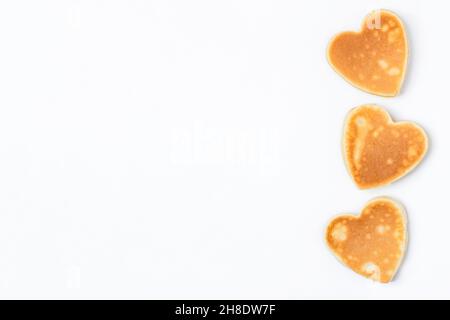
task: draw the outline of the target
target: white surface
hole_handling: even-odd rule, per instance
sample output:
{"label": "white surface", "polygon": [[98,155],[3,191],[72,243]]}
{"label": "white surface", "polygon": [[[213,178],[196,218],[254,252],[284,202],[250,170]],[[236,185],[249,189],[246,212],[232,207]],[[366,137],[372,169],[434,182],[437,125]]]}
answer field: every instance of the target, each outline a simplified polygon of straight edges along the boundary
{"label": "white surface", "polygon": [[[448,1],[268,1],[264,0],[120,1],[1,1],[0,17],[0,297],[7,298],[379,298],[450,298],[449,197],[450,164],[448,87],[450,44],[448,37]],[[413,120],[425,127],[432,146],[423,164],[407,177],[387,188],[359,192],[348,176],[341,157],[341,131],[346,113],[354,106],[373,102],[385,106],[396,120]],[[374,284],[342,266],[327,249],[323,240],[324,229],[330,217],[343,212],[358,212],[369,199],[383,194],[400,200],[408,210],[410,238],[407,256],[394,283],[387,285]],[[324,59],[328,40],[338,31],[358,29],[365,15],[377,7],[391,9],[402,17],[408,29],[411,54],[407,79],[401,95],[396,98],[380,98],[355,89],[335,74]]]}

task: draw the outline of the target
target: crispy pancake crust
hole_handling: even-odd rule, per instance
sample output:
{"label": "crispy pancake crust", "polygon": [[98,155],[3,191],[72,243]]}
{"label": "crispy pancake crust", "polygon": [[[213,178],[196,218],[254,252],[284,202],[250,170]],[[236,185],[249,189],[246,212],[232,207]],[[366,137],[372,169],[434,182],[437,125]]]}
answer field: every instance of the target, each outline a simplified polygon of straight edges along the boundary
{"label": "crispy pancake crust", "polygon": [[406,32],[402,22],[398,16],[388,10],[379,10],[373,12],[366,17],[359,32],[348,31],[336,35],[331,41],[327,50],[327,59],[334,70],[350,83],[361,90],[380,96],[395,96],[399,93],[405,76],[408,57],[408,46]]}
{"label": "crispy pancake crust", "polygon": [[349,172],[357,186],[362,189],[374,188],[387,185],[407,174],[419,164],[426,154],[428,147],[427,135],[421,127],[411,122],[400,122],[394,123],[387,111],[380,107],[373,105],[363,105],[350,111],[345,122],[343,141],[343,150],[345,162]]}
{"label": "crispy pancake crust", "polygon": [[335,218],[330,222],[326,230],[326,241],[329,248],[338,259],[345,265],[357,273],[363,276],[379,282],[386,283],[392,281],[400,265],[406,250],[407,240],[407,220],[405,211],[402,206],[391,199],[383,197],[374,199],[367,204],[359,216],[351,215],[342,215]]}

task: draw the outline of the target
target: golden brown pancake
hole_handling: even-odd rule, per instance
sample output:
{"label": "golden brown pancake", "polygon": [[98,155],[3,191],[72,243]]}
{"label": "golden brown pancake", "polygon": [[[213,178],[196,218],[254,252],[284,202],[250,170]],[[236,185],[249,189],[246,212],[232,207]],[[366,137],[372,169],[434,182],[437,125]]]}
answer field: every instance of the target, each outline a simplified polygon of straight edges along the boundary
{"label": "golden brown pancake", "polygon": [[342,215],[335,218],[329,223],[326,232],[326,241],[329,248],[342,263],[357,273],[373,280],[385,283],[390,282],[393,278],[401,263],[406,248],[407,238],[407,221],[405,212],[402,206],[388,198],[378,198],[369,202],[359,216],[351,215]]}
{"label": "golden brown pancake", "polygon": [[385,10],[379,10],[373,12],[366,17],[359,32],[348,31],[336,35],[329,44],[327,52],[328,61],[335,71],[354,86],[364,91],[381,96],[396,96],[400,91],[406,71],[408,52],[408,47],[405,29],[400,18],[393,13]]}
{"label": "golden brown pancake", "polygon": [[424,157],[428,147],[427,136],[423,129],[411,122],[402,122],[394,123],[387,111],[380,107],[373,105],[363,105],[350,111],[345,122],[343,145],[344,158],[349,172],[357,186],[362,189],[373,188],[389,184],[405,175],[417,166]]}

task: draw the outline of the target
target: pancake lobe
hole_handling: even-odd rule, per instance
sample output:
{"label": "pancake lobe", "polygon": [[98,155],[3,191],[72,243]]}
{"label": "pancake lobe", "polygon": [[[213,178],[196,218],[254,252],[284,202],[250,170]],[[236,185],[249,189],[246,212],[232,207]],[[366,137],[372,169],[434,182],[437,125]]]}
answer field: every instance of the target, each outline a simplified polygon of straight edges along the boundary
{"label": "pancake lobe", "polygon": [[385,10],[379,10],[373,12],[366,17],[359,32],[348,31],[336,35],[329,44],[327,52],[328,61],[335,71],[354,86],[364,91],[381,96],[396,96],[400,91],[406,71],[408,52],[408,47],[405,29],[400,18],[393,13]]}
{"label": "pancake lobe", "polygon": [[428,141],[427,136],[423,129],[411,122],[402,122],[394,123],[387,111],[380,107],[373,105],[363,105],[350,111],[347,117],[344,129],[343,146],[344,158],[349,172],[357,186],[361,189],[368,189],[387,185],[401,178],[415,168],[425,156],[428,148]]}
{"label": "pancake lobe", "polygon": [[391,281],[396,273],[401,263],[406,248],[407,238],[407,221],[405,212],[402,206],[388,198],[378,198],[369,202],[359,216],[349,215],[342,215],[337,217],[330,222],[326,231],[326,241],[328,246],[335,256],[345,265],[357,273],[363,276],[382,283],[387,283]]}

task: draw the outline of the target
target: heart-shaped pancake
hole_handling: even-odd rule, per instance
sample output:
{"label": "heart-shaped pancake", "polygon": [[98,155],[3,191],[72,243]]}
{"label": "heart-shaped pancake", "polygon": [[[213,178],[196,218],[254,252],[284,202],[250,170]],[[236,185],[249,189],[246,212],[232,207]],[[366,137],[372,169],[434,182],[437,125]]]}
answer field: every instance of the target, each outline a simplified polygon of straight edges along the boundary
{"label": "heart-shaped pancake", "polygon": [[329,248],[342,263],[357,273],[373,280],[385,283],[390,282],[393,278],[401,263],[406,249],[407,237],[407,223],[406,214],[402,206],[388,198],[378,198],[369,202],[359,216],[351,215],[342,215],[335,218],[329,223],[326,232],[326,241]]}
{"label": "heart-shaped pancake", "polygon": [[357,32],[348,31],[336,35],[329,44],[327,52],[328,61],[335,71],[354,86],[364,91],[381,96],[396,96],[400,90],[405,76],[408,54],[408,47],[405,29],[400,18],[393,13],[385,10],[377,10],[368,15],[362,25],[361,31]]}
{"label": "heart-shaped pancake", "polygon": [[363,105],[350,111],[345,122],[343,142],[343,151],[347,168],[357,186],[361,189],[373,188],[387,185],[404,176],[417,166],[424,157],[428,148],[428,141],[427,136],[423,129],[411,122],[402,122],[394,123],[387,111],[376,105]]}

